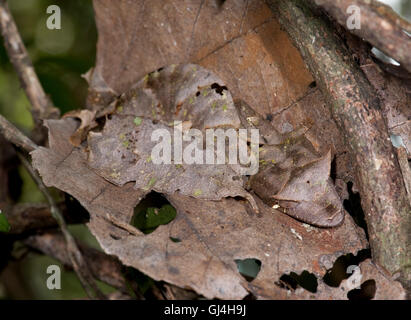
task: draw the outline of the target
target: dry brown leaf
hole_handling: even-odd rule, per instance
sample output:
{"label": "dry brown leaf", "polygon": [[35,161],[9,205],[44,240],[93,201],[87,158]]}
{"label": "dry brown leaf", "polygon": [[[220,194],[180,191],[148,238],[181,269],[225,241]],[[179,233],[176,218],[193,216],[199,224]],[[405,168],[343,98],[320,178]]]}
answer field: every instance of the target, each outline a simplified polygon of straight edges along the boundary
{"label": "dry brown leaf", "polygon": [[[118,256],[124,264],[133,266],[157,280],[163,280],[180,287],[191,288],[208,298],[241,299],[250,292],[260,299],[281,298],[344,298],[334,290],[326,297],[323,293],[323,283],[320,279],[317,294],[299,290],[291,294],[275,284],[283,274],[293,271],[299,274],[305,269],[321,278],[340,255],[351,252],[355,253],[368,246],[363,231],[357,227],[348,215],[341,225],[332,229],[321,229],[303,224],[267,206],[257,198],[261,211],[259,216],[252,213],[245,202],[230,198],[219,201],[208,201],[177,194],[167,196],[178,212],[176,219],[146,235],[129,225],[135,205],[147,194],[144,190],[135,190],[131,182],[121,187],[112,184],[88,168],[86,153],[82,149],[73,147],[68,140],[78,127],[73,119],[47,122],[50,132],[50,149],[40,148],[32,153],[34,166],[38,169],[46,184],[70,193],[84,205],[91,215],[89,227],[107,253]],[[88,105],[96,110],[109,104],[114,97],[126,91],[148,72],[173,63],[195,62],[214,72],[230,90],[234,98],[243,100],[261,115],[265,115],[282,134],[291,127],[281,120],[288,117],[289,123],[293,122],[291,132],[307,121],[307,115],[312,116],[312,109],[317,110],[317,99],[312,106],[300,104],[311,97],[306,91],[312,79],[300,56],[272,16],[263,1],[227,1],[220,11],[213,1],[150,1],[150,6],[141,6],[137,0],[127,1],[94,0],[99,37],[96,67],[89,76],[90,90]],[[330,148],[340,151],[337,131],[330,130],[331,138],[318,136],[318,117],[314,117],[313,126],[305,135],[321,155]],[[253,282],[248,282],[238,273],[235,259],[256,258],[262,262],[261,271]],[[390,280],[384,284],[400,297],[402,288]],[[325,124],[330,117],[320,112]],[[181,242],[170,241],[170,237],[179,238]]]}
{"label": "dry brown leaf", "polygon": [[[192,135],[190,141],[182,141],[182,150],[190,150],[196,154],[200,154],[202,164],[179,162],[170,156],[169,163],[158,164],[152,157],[152,153],[159,141],[152,141],[153,133],[157,130],[165,130],[169,135],[170,151],[174,149],[175,141],[178,137],[174,127],[175,121],[189,123],[194,134],[200,134],[199,140],[202,145],[206,129],[216,129],[221,128],[237,130],[240,126],[240,121],[230,93],[222,88],[221,80],[209,71],[197,65],[189,64],[185,65],[173,65],[147,75],[130,90],[121,97],[115,113],[106,122],[102,132],[90,132],[88,141],[89,153],[89,164],[100,175],[109,181],[120,186],[131,181],[135,182],[136,188],[168,194],[179,193],[202,199],[219,200],[224,197],[240,196],[249,200],[254,209],[259,211],[252,196],[244,190],[241,169],[238,164],[206,164],[205,146],[199,146]],[[181,135],[190,128],[180,131]],[[216,154],[213,146],[212,153]]]}
{"label": "dry brown leaf", "polygon": [[[94,5],[99,36],[96,67],[90,77],[89,107],[107,105],[107,89],[120,94],[126,91],[147,73],[173,63],[196,63],[210,70],[220,78],[230,91],[235,100],[241,100],[248,104],[258,113],[271,119],[271,123],[281,132],[299,127],[304,122],[310,123],[309,130],[306,135],[323,156],[331,147],[332,158],[336,157],[337,179],[344,179],[344,182],[353,181],[348,157],[338,131],[318,90],[313,94],[307,94],[308,87],[313,80],[300,55],[281,28],[264,1],[255,0],[241,1],[228,1],[220,8],[216,6],[214,0],[197,1],[193,0],[181,1],[173,0],[166,3],[160,0],[150,1],[150,5],[144,6],[139,5],[137,0],[127,1],[94,0]],[[339,189],[340,196],[347,192]]]}
{"label": "dry brown leaf", "polygon": [[[359,264],[359,266],[354,266],[353,273],[349,278],[343,280],[337,288],[326,285],[323,281],[319,281],[316,295],[313,295],[301,288],[289,293],[291,298],[304,296],[304,299],[338,300],[356,299],[354,291],[362,290],[360,299],[389,300],[402,300],[406,299],[406,293],[401,284],[398,282],[391,279],[374,265],[370,259],[367,259]],[[364,285],[368,282],[368,286]]]}
{"label": "dry brown leaf", "polygon": [[89,101],[90,106],[97,104],[100,85],[104,81],[104,94],[109,88],[118,94],[125,92],[147,73],[167,65],[194,62],[210,70],[222,79],[235,98],[242,99],[261,114],[271,113],[285,108],[302,96],[313,80],[298,52],[273,17],[271,12],[264,2],[259,0],[237,1],[227,1],[221,9],[215,6],[215,0],[198,1],[194,0],[172,0],[165,3],[161,0],[151,0],[149,5],[142,6],[137,0],[126,1],[94,0],[94,5],[99,36],[97,50],[97,63],[91,78],[99,79],[91,83]]}
{"label": "dry brown leaf", "polygon": [[77,118],[82,122],[78,128],[70,138],[70,142],[75,146],[79,146],[85,138],[89,130],[97,126],[97,124],[95,121],[96,112],[88,110],[74,110],[64,114],[62,118]]}
{"label": "dry brown leaf", "polygon": [[[77,122],[71,118],[62,120],[48,120],[50,149],[41,147],[32,153],[33,163],[48,186],[54,186],[72,195],[90,212],[91,218],[89,227],[106,253],[118,256],[123,263],[137,268],[156,280],[163,280],[181,287],[191,288],[208,298],[240,299],[251,292],[259,298],[287,298],[287,291],[274,284],[282,274],[293,271],[299,273],[306,269],[321,278],[339,255],[351,252],[355,253],[367,246],[364,234],[348,215],[342,225],[332,229],[309,227],[259,202],[261,212],[259,216],[247,210],[246,203],[232,198],[215,201],[201,200],[181,195],[168,196],[169,200],[177,210],[177,217],[169,224],[158,227],[153,233],[145,235],[129,225],[135,206],[146,193],[136,189],[129,183],[121,187],[115,186],[93,172],[87,165],[86,153],[82,149],[74,147],[69,143],[69,138],[77,128]],[[239,274],[234,259],[256,258],[262,262],[261,271],[253,282],[249,283]],[[181,242],[172,242],[169,237],[179,238]]]}
{"label": "dry brown leaf", "polygon": [[[132,181],[136,183],[136,188],[168,194],[178,193],[208,200],[219,200],[224,197],[241,196],[249,200],[254,209],[258,211],[254,198],[243,189],[244,182],[241,176],[240,166],[236,164],[217,165],[205,163],[206,153],[203,144],[205,129],[230,128],[234,130],[239,128],[240,120],[229,91],[223,86],[222,81],[211,72],[197,65],[172,65],[147,75],[122,96],[118,104],[116,113],[107,120],[102,132],[90,132],[88,141],[89,157],[89,165],[107,180],[120,186]],[[288,214],[302,221],[319,226],[328,227],[336,226],[342,222],[344,215],[341,203],[330,178],[331,156],[329,151],[325,157],[320,157],[299,129],[286,135],[282,135],[244,103],[239,103],[239,109],[244,128],[259,128],[267,147],[261,148],[262,170],[251,179],[251,187],[269,205],[276,203]],[[171,158],[171,153],[178,137],[174,127],[176,121],[189,123],[200,136],[198,140],[183,141],[183,149],[191,147],[204,163],[180,163]],[[156,147],[157,141],[152,141],[153,133],[157,130],[163,130],[169,135],[170,163],[160,164],[152,159],[152,152]]]}

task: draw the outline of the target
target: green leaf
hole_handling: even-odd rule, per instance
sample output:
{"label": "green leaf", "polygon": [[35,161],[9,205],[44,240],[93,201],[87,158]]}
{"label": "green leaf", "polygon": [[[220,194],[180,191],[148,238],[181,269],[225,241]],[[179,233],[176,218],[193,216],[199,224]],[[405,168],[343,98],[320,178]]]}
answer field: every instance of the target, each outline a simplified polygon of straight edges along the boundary
{"label": "green leaf", "polygon": [[11,228],[9,223],[7,219],[4,214],[3,214],[0,209],[0,232],[9,232]]}
{"label": "green leaf", "polygon": [[168,204],[166,204],[160,208],[150,207],[145,211],[138,212],[134,217],[132,223],[134,226],[146,234],[153,232],[159,225],[163,225],[167,224],[173,220],[176,216],[176,211],[174,207]]}

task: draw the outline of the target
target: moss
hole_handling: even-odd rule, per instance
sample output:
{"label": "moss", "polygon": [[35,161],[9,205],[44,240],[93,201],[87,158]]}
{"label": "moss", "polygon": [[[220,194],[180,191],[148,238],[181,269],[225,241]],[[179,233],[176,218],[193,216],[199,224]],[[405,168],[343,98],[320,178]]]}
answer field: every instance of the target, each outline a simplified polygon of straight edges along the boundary
{"label": "moss", "polygon": [[141,125],[142,121],[143,120],[139,117],[135,117],[133,121],[136,126],[137,126]]}

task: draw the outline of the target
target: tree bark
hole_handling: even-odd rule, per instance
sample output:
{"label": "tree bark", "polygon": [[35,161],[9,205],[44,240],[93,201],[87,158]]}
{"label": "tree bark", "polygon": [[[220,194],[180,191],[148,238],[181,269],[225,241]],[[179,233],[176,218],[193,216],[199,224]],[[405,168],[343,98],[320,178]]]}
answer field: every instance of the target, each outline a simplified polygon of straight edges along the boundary
{"label": "tree bark", "polygon": [[397,15],[391,8],[376,1],[372,0],[315,0],[315,3],[326,10],[338,23],[347,28],[347,18],[351,15],[345,11],[348,7],[354,5],[360,10],[360,28],[348,30],[352,33],[364,39],[391,57],[397,60],[406,69],[411,73],[411,38],[403,32],[403,29],[411,33],[411,24]]}
{"label": "tree bark", "polygon": [[407,197],[405,185],[394,150],[389,137],[386,123],[380,111],[380,104],[375,91],[357,65],[329,22],[320,15],[313,13],[313,8],[303,0],[267,0],[269,6],[291,38],[294,44],[298,48],[326,99],[332,114],[348,146],[355,167],[357,182],[362,197],[361,201],[365,214],[373,260],[392,275],[400,273],[401,280],[410,281],[410,249],[409,236],[411,228],[411,207]]}

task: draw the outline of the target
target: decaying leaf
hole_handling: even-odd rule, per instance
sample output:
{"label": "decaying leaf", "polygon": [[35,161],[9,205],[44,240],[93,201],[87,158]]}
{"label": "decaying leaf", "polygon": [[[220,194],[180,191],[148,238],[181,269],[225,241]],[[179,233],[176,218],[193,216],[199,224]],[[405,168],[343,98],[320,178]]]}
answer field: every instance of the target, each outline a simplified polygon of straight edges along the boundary
{"label": "decaying leaf", "polygon": [[81,143],[85,138],[89,130],[97,126],[97,124],[95,121],[96,112],[95,111],[85,110],[75,110],[69,112],[64,115],[63,114],[63,118],[69,117],[76,118],[80,119],[81,123],[79,127],[76,131],[70,138],[70,142],[75,146],[79,146]]}
{"label": "decaying leaf", "polygon": [[[125,92],[148,72],[175,63],[197,63],[216,74],[230,91],[235,100],[242,100],[250,106],[261,116],[266,117],[279,132],[292,131],[304,122],[309,122],[311,126],[305,135],[315,146],[321,155],[325,155],[330,148],[336,164],[336,177],[341,186],[338,191],[341,197],[346,194],[346,183],[353,180],[352,168],[342,140],[321,94],[317,89],[309,90],[309,85],[313,85],[313,80],[300,55],[278,23],[265,3],[259,0],[239,1],[227,1],[222,8],[216,8],[213,0],[180,2],[172,0],[165,3],[160,0],[150,1],[150,6],[139,6],[136,0],[116,3],[106,0],[95,0],[94,5],[99,36],[97,51],[96,69],[99,79],[104,79],[105,86],[118,93]],[[100,86],[91,84],[89,98],[91,106]],[[144,23],[138,23],[144,17]]]}
{"label": "decaying leaf", "polygon": [[[151,1],[149,6],[140,6],[136,1],[94,0],[99,34],[97,63],[90,81],[89,108],[99,111],[110,104],[110,116],[102,133],[90,133],[88,142],[92,148],[88,151],[81,146],[75,147],[68,141],[79,125],[72,119],[50,120],[45,123],[49,129],[49,148],[40,147],[32,153],[33,163],[48,186],[54,186],[72,195],[91,213],[89,227],[106,253],[117,256],[126,265],[134,267],[156,280],[162,280],[180,287],[189,288],[208,298],[240,299],[251,293],[259,299],[345,299],[348,290],[328,287],[321,279],[339,256],[356,252],[368,246],[364,233],[348,214],[339,226],[325,229],[304,224],[284,214],[270,205],[274,194],[279,194],[282,207],[301,202],[307,209],[327,208],[327,201],[334,203],[334,194],[320,188],[329,186],[330,148],[338,163],[344,152],[337,132],[327,112],[322,112],[322,97],[318,90],[307,90],[312,79],[296,49],[289,42],[263,1],[227,1],[222,10],[213,5],[213,1]],[[145,146],[134,145],[144,132],[149,135],[153,129],[161,126],[167,130],[169,121],[176,119],[183,121],[183,128],[204,128],[209,119],[212,127],[219,121],[237,129],[239,124],[231,102],[217,114],[223,118],[210,119],[211,114],[189,109],[191,94],[202,96],[204,88],[192,87],[180,96],[170,92],[173,81],[155,80],[167,75],[167,68],[153,73],[135,85],[147,72],[174,63],[190,62],[198,63],[218,76],[217,84],[226,86],[236,100],[242,100],[258,113],[245,120],[252,127],[259,127],[264,144],[261,154],[268,168],[274,168],[273,160],[284,167],[282,174],[277,172],[266,198],[258,180],[253,189],[264,201],[253,195],[260,210],[259,216],[252,211],[246,201],[221,195],[216,202],[200,198],[199,190],[177,194],[175,188],[165,189],[166,185],[145,175],[142,180],[136,171],[130,180],[127,163],[122,167],[123,160],[134,161],[136,147],[147,164]],[[136,205],[148,194],[149,190],[162,190],[177,212],[176,218],[147,235],[130,225]],[[304,271],[311,272],[318,281],[317,292],[308,292],[302,289],[291,292],[277,285],[281,276],[293,272],[300,274]],[[373,266],[362,271],[376,281],[376,298],[383,298],[385,290],[398,298],[403,298],[403,289],[398,282],[386,278]],[[255,279],[249,283],[237,270],[236,260],[257,259],[262,265]],[[294,194],[291,186],[298,187],[308,180],[300,178],[305,169],[311,181],[318,182],[318,188]],[[108,156],[121,162],[114,172],[103,158]],[[346,178],[349,169],[337,167],[337,177]],[[113,115],[113,98],[124,91]],[[337,225],[342,215],[338,213],[329,225]],[[300,125],[308,120],[311,116],[312,128],[306,128]],[[265,117],[270,124],[264,123],[267,133],[258,124]],[[143,109],[139,97],[147,100],[149,107]],[[294,208],[293,216],[298,217],[301,208]],[[134,132],[138,128],[139,134],[126,136],[126,132]],[[316,223],[315,216],[306,216],[307,220]],[[227,98],[231,99],[228,90],[224,89]],[[118,149],[125,155],[118,158]],[[212,92],[218,102],[222,99]],[[213,187],[205,190],[211,195]],[[212,82],[205,81],[206,89]],[[159,85],[168,86],[159,91]],[[306,157],[297,156],[305,151]],[[224,117],[229,112],[232,117]]]}
{"label": "decaying leaf", "polygon": [[[126,91],[147,73],[167,65],[193,62],[205,67],[219,76],[235,97],[243,100],[263,115],[285,108],[304,95],[308,86],[313,80],[296,49],[282,30],[264,1],[257,0],[239,1],[227,1],[222,8],[216,8],[214,0],[197,1],[191,0],[183,2],[175,0],[165,2],[161,0],[151,0],[149,6],[141,6],[138,0],[113,2],[109,0],[94,0],[94,6],[99,36],[97,48],[96,68],[99,79],[104,79],[104,84],[116,92],[121,93]],[[101,86],[91,84],[90,104]]]}
{"label": "decaying leaf", "polygon": [[[147,75],[121,97],[117,107],[117,112],[108,119],[102,132],[90,133],[88,141],[90,166],[106,179],[118,185],[123,185],[128,182],[135,181],[136,187],[148,191],[154,190],[161,193],[170,194],[176,192],[202,199],[215,200],[230,196],[242,196],[250,201],[255,210],[257,207],[252,197],[243,188],[243,179],[239,179],[240,172],[237,165],[218,165],[205,163],[206,153],[203,143],[204,129],[226,128],[239,129],[240,120],[235,106],[228,90],[224,90],[221,80],[209,71],[197,65],[187,65],[173,65]],[[344,216],[342,206],[329,176],[331,163],[330,151],[321,159],[309,141],[297,130],[287,135],[282,135],[244,103],[239,103],[239,109],[244,128],[259,128],[266,145],[262,148],[261,163],[262,168],[259,173],[251,178],[251,187],[269,205],[277,204],[288,214],[300,220],[319,226],[335,226],[341,223]],[[156,147],[157,141],[152,141],[153,133],[160,129],[168,132],[170,150],[174,150],[178,136],[173,127],[176,121],[188,123],[195,128],[200,136],[200,140],[182,142],[183,149],[195,144],[190,150],[200,154],[201,163],[186,163],[173,161],[161,164],[152,161],[152,152]]]}
{"label": "decaying leaf", "polygon": [[[249,200],[254,209],[258,209],[252,196],[244,190],[239,164],[211,164],[206,161],[206,150],[203,140],[206,135],[205,129],[239,129],[240,121],[230,93],[222,88],[221,80],[209,71],[197,65],[188,64],[186,65],[173,65],[147,75],[130,90],[122,96],[117,106],[117,110],[106,122],[102,132],[90,132],[88,142],[89,152],[89,165],[107,180],[120,186],[134,180],[136,188],[148,191],[154,190],[161,193],[171,194],[176,192],[202,199],[218,200],[224,197],[240,196]],[[163,141],[170,146],[169,162],[160,164],[152,159],[152,153],[159,141],[151,139],[159,129],[169,133],[169,141]],[[187,163],[170,155],[177,143],[179,134],[182,146],[181,152],[188,150],[195,155],[199,154],[201,163]],[[190,141],[183,141],[182,134],[189,130],[193,131]],[[175,120],[189,124],[188,128],[175,128]],[[192,138],[196,135],[200,135],[198,140]],[[216,152],[213,144],[212,154]],[[192,126],[196,131],[190,130]]]}
{"label": "decaying leaf", "polygon": [[[160,226],[153,232],[146,235],[129,225],[133,215],[134,208],[148,192],[135,189],[133,183],[128,183],[121,187],[114,185],[101,177],[88,167],[86,151],[72,145],[68,139],[76,131],[78,124],[74,119],[68,119],[46,121],[49,131],[49,148],[40,147],[32,153],[33,162],[47,186],[54,186],[72,195],[90,212],[91,219],[88,226],[106,253],[118,256],[123,263],[134,267],[157,280],[163,280],[181,287],[190,288],[209,298],[240,299],[251,292],[259,298],[287,298],[287,291],[273,284],[283,273],[309,271],[319,277],[323,276],[332,263],[342,254],[350,252],[354,253],[367,246],[363,231],[354,224],[351,217],[347,216],[342,225],[333,229],[310,228],[257,200],[260,208],[260,216],[249,211],[246,202],[230,198],[214,201],[203,200],[177,194],[166,196],[177,211],[177,217],[169,224]],[[262,262],[261,271],[250,284],[238,273],[235,259],[255,258]],[[170,238],[182,240],[177,243]]]}
{"label": "decaying leaf", "polygon": [[304,295],[306,299],[337,300],[345,300],[350,299],[354,300],[358,299],[367,300],[402,300],[406,298],[406,293],[400,283],[389,278],[377,266],[373,264],[371,260],[367,259],[359,264],[359,266],[352,265],[351,276],[348,278],[343,280],[338,287],[331,287],[325,284],[323,280],[319,281],[317,289],[317,294],[314,296],[300,288],[294,292],[290,292],[290,296],[297,295]]}

